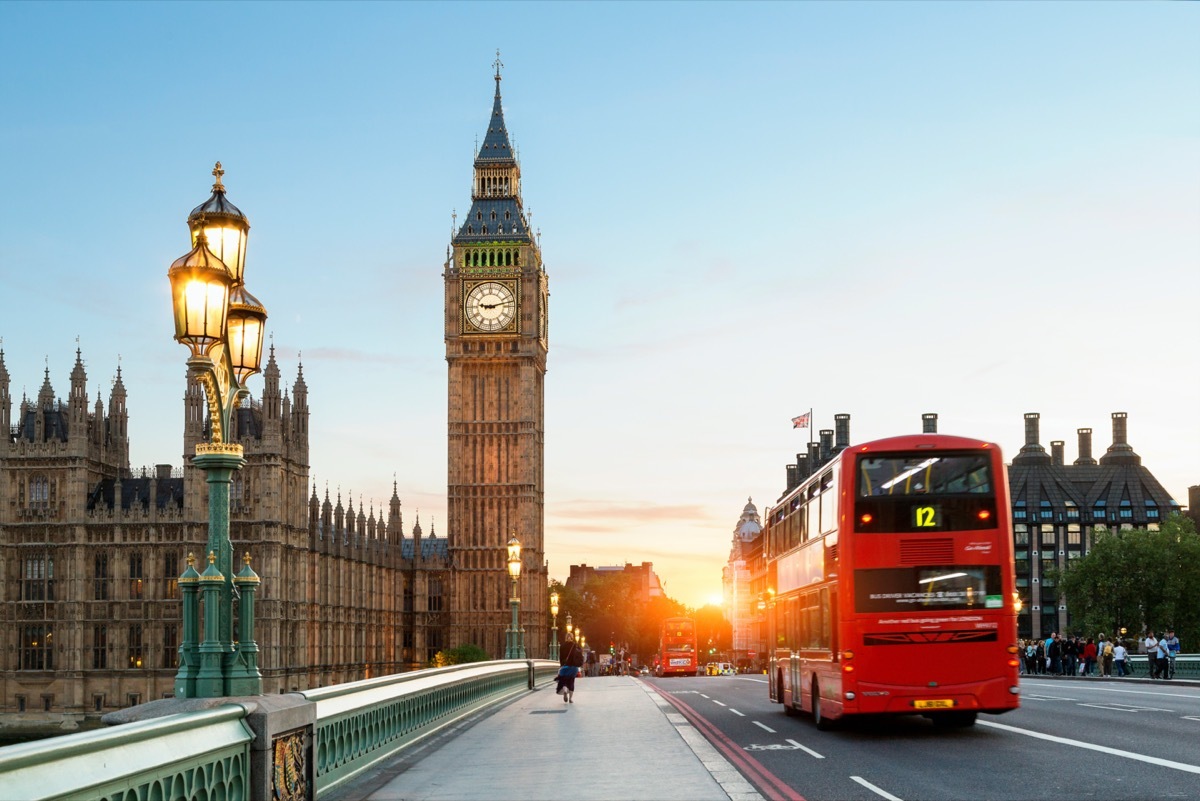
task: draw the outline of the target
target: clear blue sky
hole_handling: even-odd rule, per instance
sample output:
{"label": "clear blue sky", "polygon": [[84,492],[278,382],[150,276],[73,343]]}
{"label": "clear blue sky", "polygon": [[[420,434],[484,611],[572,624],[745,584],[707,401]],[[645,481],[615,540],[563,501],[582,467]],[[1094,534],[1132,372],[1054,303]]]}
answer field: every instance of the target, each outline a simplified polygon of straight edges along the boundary
{"label": "clear blue sky", "polygon": [[181,462],[185,349],[172,341],[166,266],[188,250],[185,216],[208,197],[213,161],[223,161],[229,197],[252,221],[246,286],[264,302],[287,386],[301,351],[310,392],[312,468],[319,489],[384,504],[396,479],[407,519],[445,535],[446,398],[441,275],[453,212],[468,209],[473,148],[490,115],[494,51],[502,50],[506,123],[521,154],[525,201],[541,234],[552,294],[546,432],[546,544],[552,577],[565,578],[571,563],[653,562],[672,596],[697,605],[718,591],[733,527],[748,496],[763,510],[784,490],[784,467],[808,439],[789,419],[813,407],[818,429],[849,412],[854,441],[919,430],[921,412],[939,412],[942,431],[997,440],[1011,458],[1023,442],[1023,413],[1041,412],[1042,444],[1062,438],[1073,461],[1077,428],[1092,426],[1097,456],[1111,443],[1111,412],[1128,411],[1130,443],[1180,504],[1200,478],[1200,374],[1196,369],[1200,275],[1200,6],[1194,3],[2,3],[0,7],[0,132],[7,195],[0,212],[0,335],[15,394],[37,394],[47,362],[56,392],[65,398],[78,335],[92,392],[106,396],[119,359],[129,398],[133,466]]}

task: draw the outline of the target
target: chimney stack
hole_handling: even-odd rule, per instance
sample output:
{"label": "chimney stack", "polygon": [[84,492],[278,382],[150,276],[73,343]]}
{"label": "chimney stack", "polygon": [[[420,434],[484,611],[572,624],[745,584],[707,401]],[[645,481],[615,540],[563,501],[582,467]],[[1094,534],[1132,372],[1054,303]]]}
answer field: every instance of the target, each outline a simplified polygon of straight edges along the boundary
{"label": "chimney stack", "polygon": [[938,415],[935,413],[926,413],[922,415],[922,433],[930,434],[931,433],[937,433],[938,429]]}
{"label": "chimney stack", "polygon": [[1051,444],[1052,464],[1058,466],[1064,466],[1064,454],[1065,442],[1061,440],[1055,440],[1050,443]]}
{"label": "chimney stack", "polygon": [[843,450],[849,446],[850,442],[850,435],[849,431],[850,421],[850,415],[845,413],[835,415],[835,438],[834,442],[835,452]]}
{"label": "chimney stack", "polygon": [[1024,414],[1025,422],[1025,443],[1013,461],[1014,464],[1049,464],[1051,459],[1039,442],[1039,427],[1040,413],[1033,412]]}
{"label": "chimney stack", "polygon": [[1128,443],[1127,438],[1127,412],[1114,412],[1112,418],[1113,442],[1104,456],[1100,460],[1100,464],[1104,465],[1113,464],[1119,464],[1136,465],[1140,464],[1140,458]]}
{"label": "chimney stack", "polygon": [[819,449],[821,464],[825,463],[833,456],[833,443],[834,431],[830,429],[824,429],[819,431]]}
{"label": "chimney stack", "polygon": [[1077,465],[1094,465],[1097,463],[1092,454],[1092,428],[1081,428],[1077,430],[1078,440],[1078,457],[1073,464]]}

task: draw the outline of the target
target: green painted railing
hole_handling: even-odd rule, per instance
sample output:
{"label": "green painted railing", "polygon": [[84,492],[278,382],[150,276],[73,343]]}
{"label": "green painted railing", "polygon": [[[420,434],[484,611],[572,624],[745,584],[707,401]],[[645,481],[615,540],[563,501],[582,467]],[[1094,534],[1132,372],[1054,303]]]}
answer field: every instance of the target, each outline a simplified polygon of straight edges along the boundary
{"label": "green painted railing", "polygon": [[502,660],[418,671],[305,691],[298,693],[317,705],[317,728],[314,745],[314,771],[317,796],[405,747],[486,706],[528,690],[556,675],[558,663],[539,660]]}
{"label": "green painted railing", "polygon": [[7,801],[48,801],[52,799],[94,799],[98,801],[128,801],[214,799],[237,801],[249,798],[250,744],[254,734],[244,720],[248,711],[238,703],[209,710],[184,713],[103,730],[79,733],[0,748],[0,796]]}
{"label": "green painted railing", "polygon": [[[0,800],[9,801],[239,801],[270,797],[275,766],[270,763],[271,751],[251,750],[256,735],[250,724],[258,710],[253,698],[244,698],[209,710],[177,713],[154,719],[0,748]],[[317,796],[403,748],[476,711],[547,682],[557,673],[558,664],[543,660],[505,660],[410,672],[296,693],[315,708],[316,720],[311,753],[299,759],[310,764]],[[270,738],[270,721],[258,739]],[[255,767],[259,754],[266,754],[262,769]],[[251,769],[272,774],[254,776]]]}
{"label": "green painted railing", "polygon": [[[1175,661],[1175,670],[1174,677],[1182,679],[1200,679],[1200,654],[1180,654]],[[1133,676],[1141,678],[1150,678],[1148,661],[1145,654],[1134,654],[1128,658],[1135,672]]]}

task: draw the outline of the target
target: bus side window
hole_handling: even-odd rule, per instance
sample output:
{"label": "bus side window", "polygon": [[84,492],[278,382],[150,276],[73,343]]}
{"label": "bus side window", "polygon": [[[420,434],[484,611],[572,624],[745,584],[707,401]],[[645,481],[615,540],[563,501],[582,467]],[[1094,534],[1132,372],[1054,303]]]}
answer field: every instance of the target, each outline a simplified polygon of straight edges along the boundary
{"label": "bus side window", "polygon": [[822,647],[836,651],[836,645],[833,641],[831,621],[832,619],[831,594],[829,588],[821,588],[820,593],[821,631],[822,637]]}

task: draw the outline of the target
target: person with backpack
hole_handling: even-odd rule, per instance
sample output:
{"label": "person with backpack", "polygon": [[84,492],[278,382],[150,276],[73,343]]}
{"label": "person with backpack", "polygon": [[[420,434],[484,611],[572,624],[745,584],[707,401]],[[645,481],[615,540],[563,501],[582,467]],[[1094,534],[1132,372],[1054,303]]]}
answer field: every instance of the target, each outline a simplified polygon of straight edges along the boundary
{"label": "person with backpack", "polygon": [[1177,656],[1180,652],[1181,646],[1179,641],[1175,634],[1173,629],[1168,629],[1164,641],[1167,647],[1169,663],[1168,678],[1173,678],[1175,674],[1175,661]]}
{"label": "person with backpack", "polygon": [[571,633],[566,633],[560,656],[560,669],[557,676],[557,693],[563,697],[564,703],[573,703],[573,695],[575,688],[575,679],[584,663],[584,655],[582,649],[575,641]]}
{"label": "person with backpack", "polygon": [[1114,657],[1114,647],[1111,640],[1106,640],[1104,634],[1100,634],[1100,643],[1101,673],[1103,677],[1111,677]]}
{"label": "person with backpack", "polygon": [[1155,653],[1158,678],[1166,680],[1170,679],[1169,650],[1165,636],[1158,641]]}

